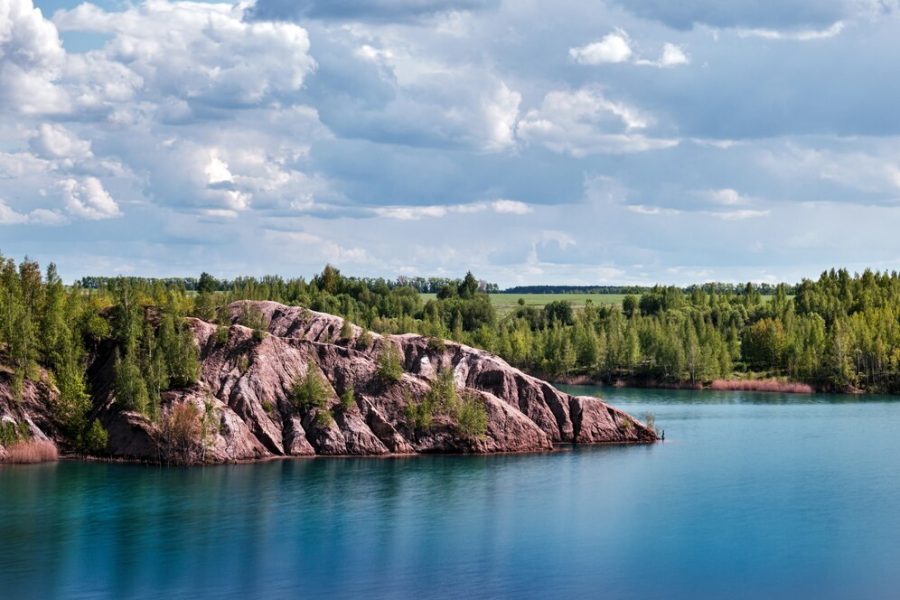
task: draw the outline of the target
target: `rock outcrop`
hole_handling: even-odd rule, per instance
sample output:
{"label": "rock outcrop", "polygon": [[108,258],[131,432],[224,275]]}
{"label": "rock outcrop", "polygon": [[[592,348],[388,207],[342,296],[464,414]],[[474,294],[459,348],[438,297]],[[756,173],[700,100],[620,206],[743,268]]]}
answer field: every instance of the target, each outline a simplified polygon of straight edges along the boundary
{"label": "rock outcrop", "polygon": [[0,462],[15,461],[15,447],[27,443],[45,445],[55,447],[59,429],[56,423],[52,409],[57,397],[57,391],[50,383],[46,372],[38,371],[36,381],[25,380],[19,392],[15,393],[12,381],[12,374],[0,368]]}
{"label": "rock outcrop", "polygon": [[[228,305],[218,325],[191,318],[189,323],[199,348],[200,374],[197,383],[186,389],[164,392],[162,417],[154,422],[139,414],[118,410],[110,384],[112,356],[99,356],[90,372],[96,414],[109,432],[109,448],[114,457],[155,462],[219,462],[253,460],[284,456],[408,454],[434,452],[461,453],[528,452],[551,450],[555,444],[644,443],[655,442],[656,434],[639,421],[593,397],[573,397],[514,368],[495,355],[471,347],[410,334],[382,336],[345,324],[340,317],[275,303],[245,301]],[[482,408],[487,421],[482,434],[465,433],[456,418],[445,411],[436,411],[427,427],[413,427],[407,406],[424,401],[439,373],[450,370],[458,393]],[[324,384],[325,401],[309,408],[296,405],[294,387],[313,369]],[[379,360],[392,345],[404,369],[398,381],[390,381],[379,374]],[[51,417],[33,423],[45,438],[55,435]],[[250,311],[264,332],[240,325]],[[352,403],[346,402],[348,390],[352,390]],[[5,407],[0,396],[0,417]]]}

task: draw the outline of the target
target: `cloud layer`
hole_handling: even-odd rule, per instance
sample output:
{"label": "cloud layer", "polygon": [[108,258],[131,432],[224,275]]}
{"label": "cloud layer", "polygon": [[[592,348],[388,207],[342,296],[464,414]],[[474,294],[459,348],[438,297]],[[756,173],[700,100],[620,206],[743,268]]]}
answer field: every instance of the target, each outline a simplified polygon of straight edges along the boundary
{"label": "cloud layer", "polygon": [[0,0],[0,251],[58,262],[68,279],[94,272],[193,274],[205,269],[226,276],[242,273],[310,274],[328,260],[353,273],[393,276],[400,273],[457,275],[469,268],[502,284],[545,282],[588,283],[799,278],[830,266],[896,268],[900,245],[892,226],[900,215],[900,89],[896,7],[890,2],[861,0],[790,0],[771,7],[749,2],[606,0],[588,10],[577,0],[526,3],[489,0],[314,1],[255,0],[237,4],[148,0],[131,4],[53,1],[53,13],[38,0]]}

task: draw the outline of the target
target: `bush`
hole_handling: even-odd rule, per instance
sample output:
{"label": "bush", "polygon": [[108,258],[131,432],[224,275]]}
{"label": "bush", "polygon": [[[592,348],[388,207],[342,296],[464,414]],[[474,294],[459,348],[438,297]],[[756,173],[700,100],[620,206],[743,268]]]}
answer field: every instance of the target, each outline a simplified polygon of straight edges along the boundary
{"label": "bush", "polygon": [[95,419],[86,433],[85,433],[82,446],[85,452],[94,455],[106,453],[108,442],[108,433],[99,420]]}
{"label": "bush", "polygon": [[202,431],[202,425],[199,412],[195,405],[190,402],[183,402],[173,406],[163,418],[161,430],[163,446],[166,450],[168,457],[176,462],[186,464],[194,462],[195,456],[195,449],[199,446],[195,442],[200,439]]}
{"label": "bush", "polygon": [[373,341],[371,333],[367,330],[364,330],[357,340],[358,346],[362,349],[366,349],[372,346]]}
{"label": "bush", "polygon": [[345,340],[350,340],[353,335],[353,329],[351,324],[347,319],[343,319],[342,326],[340,332],[340,339]]}
{"label": "bush", "polygon": [[463,435],[469,437],[481,437],[486,433],[487,427],[487,413],[482,400],[479,396],[466,394],[459,402],[455,417],[458,424],[458,431]]}
{"label": "bush", "polygon": [[218,326],[216,330],[215,340],[218,345],[225,345],[229,337],[229,327],[223,326]]}
{"label": "bush", "polygon": [[30,438],[30,430],[27,423],[17,423],[13,421],[0,421],[0,446],[8,447],[19,442]]}
{"label": "bush", "polygon": [[309,411],[315,408],[322,409],[327,408],[328,398],[328,391],[326,385],[322,377],[319,373],[318,368],[312,361],[307,364],[307,374],[295,384],[293,391],[293,400],[296,407],[305,412]]}
{"label": "bush", "polygon": [[341,407],[344,412],[350,411],[356,404],[354,391],[352,387],[348,387],[341,396]]}
{"label": "bush", "polygon": [[433,419],[435,414],[435,406],[431,394],[426,395],[422,400],[418,401],[407,392],[404,395],[406,405],[404,411],[407,423],[410,429],[414,431],[430,429],[433,423]]}
{"label": "bush", "polygon": [[403,369],[399,352],[395,345],[388,341],[385,341],[385,346],[378,359],[378,375],[384,381],[390,383],[394,383],[398,382],[402,379]]}
{"label": "bush", "polygon": [[445,350],[446,348],[445,340],[440,337],[429,337],[427,343],[427,347],[431,350],[436,352]]}
{"label": "bush", "polygon": [[317,426],[324,428],[330,427],[334,423],[334,419],[330,412],[327,410],[322,409],[317,411],[314,422]]}
{"label": "bush", "polygon": [[238,323],[256,331],[264,332],[268,326],[268,320],[262,311],[256,305],[246,302],[242,304],[241,311],[238,319]]}

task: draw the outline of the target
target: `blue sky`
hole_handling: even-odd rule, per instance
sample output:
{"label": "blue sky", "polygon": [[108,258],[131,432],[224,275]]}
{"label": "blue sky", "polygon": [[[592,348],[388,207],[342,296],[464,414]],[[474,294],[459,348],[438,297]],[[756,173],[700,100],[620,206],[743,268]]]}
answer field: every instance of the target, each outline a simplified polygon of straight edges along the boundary
{"label": "blue sky", "polygon": [[467,270],[504,285],[797,280],[831,267],[896,269],[900,264],[900,12],[897,0],[784,0],[778,3],[707,0],[554,0],[255,0],[237,4],[140,1],[0,0],[0,252],[56,262],[66,280],[87,274],[196,275],[203,269],[224,277],[245,274],[311,275],[329,261],[351,275],[461,275]]}

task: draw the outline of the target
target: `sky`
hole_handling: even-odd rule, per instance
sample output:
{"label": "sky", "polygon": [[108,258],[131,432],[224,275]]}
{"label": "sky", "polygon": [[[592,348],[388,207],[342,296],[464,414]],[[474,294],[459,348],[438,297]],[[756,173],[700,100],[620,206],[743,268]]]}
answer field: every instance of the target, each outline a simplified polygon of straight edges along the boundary
{"label": "sky", "polygon": [[271,274],[308,277],[330,262],[347,274],[366,276],[461,276],[468,270],[503,287],[524,284],[685,284],[709,281],[797,281],[831,267],[898,269],[900,255],[900,0],[680,0],[262,0],[240,2],[0,0],[0,253],[55,263],[68,282],[88,274],[153,276]]}

